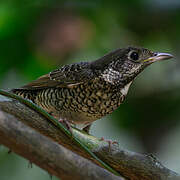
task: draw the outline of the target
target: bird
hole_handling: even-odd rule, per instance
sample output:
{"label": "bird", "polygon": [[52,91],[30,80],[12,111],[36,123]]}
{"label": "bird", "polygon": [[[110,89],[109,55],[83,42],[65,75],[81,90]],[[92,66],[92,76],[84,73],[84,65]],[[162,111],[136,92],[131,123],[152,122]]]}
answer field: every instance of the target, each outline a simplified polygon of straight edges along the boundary
{"label": "bird", "polygon": [[54,70],[47,74],[43,75],[37,79],[19,88],[10,90],[17,95],[30,100],[45,110],[54,117],[65,123],[67,127],[80,124],[83,125],[83,130],[88,133],[93,122],[111,113],[119,107],[124,101],[127,95],[129,89],[132,83],[135,79],[146,67],[155,62],[168,59],[173,58],[173,54],[154,52],[146,48],[136,47],[128,46],[130,47],[116,49],[93,61],[72,63],[74,64],[68,64]]}

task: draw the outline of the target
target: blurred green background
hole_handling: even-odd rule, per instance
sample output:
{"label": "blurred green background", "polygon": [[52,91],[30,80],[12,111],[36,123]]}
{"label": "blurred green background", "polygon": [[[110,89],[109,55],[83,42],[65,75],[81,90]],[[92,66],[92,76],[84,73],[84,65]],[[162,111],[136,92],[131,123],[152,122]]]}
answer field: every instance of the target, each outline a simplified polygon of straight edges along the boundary
{"label": "blurred green background", "polygon": [[[20,86],[58,67],[68,63],[93,60],[116,48],[125,47],[129,45],[142,46],[155,51],[171,53],[176,57],[172,60],[156,63],[149,67],[136,79],[131,88],[125,103],[111,115],[94,123],[91,133],[99,137],[103,137],[119,141],[120,146],[129,150],[144,153],[152,153],[156,155],[164,165],[180,173],[180,77],[180,0],[135,0],[127,1],[123,0],[115,1],[100,0],[92,1],[88,0],[84,1],[78,1],[68,0],[64,1],[50,0],[0,0],[0,88],[9,89]],[[28,161],[12,153],[9,156],[7,148],[0,146],[0,180],[30,180],[35,179],[42,180],[50,179],[48,173],[33,165],[33,168],[28,168]]]}

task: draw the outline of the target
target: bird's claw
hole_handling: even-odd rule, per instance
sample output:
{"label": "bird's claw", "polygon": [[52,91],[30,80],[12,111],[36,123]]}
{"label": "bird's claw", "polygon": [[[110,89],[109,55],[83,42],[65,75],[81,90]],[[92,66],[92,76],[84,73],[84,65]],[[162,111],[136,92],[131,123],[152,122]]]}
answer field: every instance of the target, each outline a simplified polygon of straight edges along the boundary
{"label": "bird's claw", "polygon": [[28,164],[28,168],[32,168],[33,167],[33,163],[29,161]]}
{"label": "bird's claw", "polygon": [[71,123],[65,119],[59,119],[58,121],[61,123],[72,133],[72,130]]}
{"label": "bird's claw", "polygon": [[116,141],[115,141],[104,139],[104,137],[101,137],[100,140],[101,141],[107,142],[109,146],[109,153],[111,150],[111,148],[113,144],[115,144],[119,145],[120,144]]}

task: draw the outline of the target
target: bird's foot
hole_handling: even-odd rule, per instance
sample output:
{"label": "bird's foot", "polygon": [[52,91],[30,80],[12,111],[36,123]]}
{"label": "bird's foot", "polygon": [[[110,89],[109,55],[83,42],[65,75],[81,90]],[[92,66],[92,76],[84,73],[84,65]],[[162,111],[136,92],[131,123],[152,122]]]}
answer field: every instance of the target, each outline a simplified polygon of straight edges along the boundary
{"label": "bird's foot", "polygon": [[32,168],[33,167],[33,163],[29,161],[28,164],[28,168]]}
{"label": "bird's foot", "polygon": [[85,131],[88,135],[90,131],[91,124],[90,124],[86,126],[81,130]]}
{"label": "bird's foot", "polygon": [[68,130],[72,133],[72,130],[71,123],[67,120],[63,118],[59,119],[58,121],[64,125],[67,129]]}
{"label": "bird's foot", "polygon": [[119,145],[120,144],[116,141],[115,141],[104,139],[104,137],[101,137],[100,140],[101,141],[107,142],[109,146],[109,149],[108,149],[110,153],[112,145],[115,144]]}

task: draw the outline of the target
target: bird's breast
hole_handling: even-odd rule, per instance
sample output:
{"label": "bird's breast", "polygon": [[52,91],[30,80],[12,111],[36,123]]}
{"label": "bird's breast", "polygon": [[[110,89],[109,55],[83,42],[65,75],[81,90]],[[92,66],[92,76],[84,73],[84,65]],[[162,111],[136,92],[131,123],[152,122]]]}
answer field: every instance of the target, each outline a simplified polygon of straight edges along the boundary
{"label": "bird's breast", "polygon": [[125,95],[122,94],[119,89],[107,83],[107,82],[92,81],[86,83],[77,85],[76,87],[70,88],[51,88],[41,91],[37,99],[37,104],[39,105],[49,112],[53,112],[57,116],[72,120],[76,123],[92,122],[104,116],[113,112],[124,100]]}

